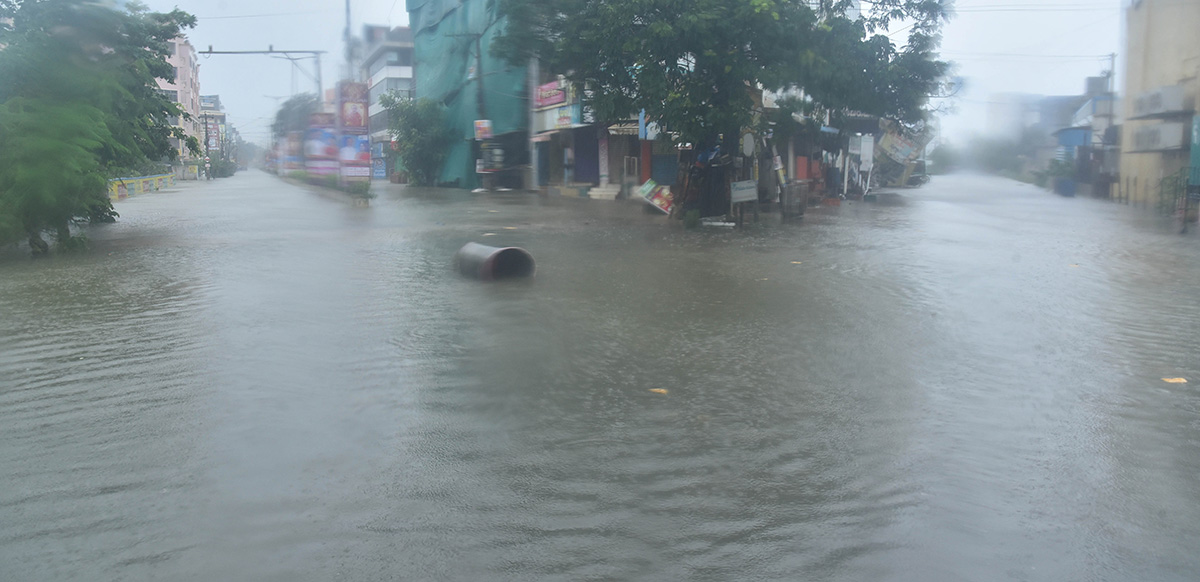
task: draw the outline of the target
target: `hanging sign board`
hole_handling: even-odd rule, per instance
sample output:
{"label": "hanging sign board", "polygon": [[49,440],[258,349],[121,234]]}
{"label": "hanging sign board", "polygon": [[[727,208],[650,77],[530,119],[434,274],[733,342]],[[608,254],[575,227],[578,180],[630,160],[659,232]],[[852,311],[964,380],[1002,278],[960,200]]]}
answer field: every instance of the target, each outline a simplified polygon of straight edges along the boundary
{"label": "hanging sign board", "polygon": [[474,136],[476,140],[487,140],[492,138],[492,121],[485,119],[483,120],[474,120]]}

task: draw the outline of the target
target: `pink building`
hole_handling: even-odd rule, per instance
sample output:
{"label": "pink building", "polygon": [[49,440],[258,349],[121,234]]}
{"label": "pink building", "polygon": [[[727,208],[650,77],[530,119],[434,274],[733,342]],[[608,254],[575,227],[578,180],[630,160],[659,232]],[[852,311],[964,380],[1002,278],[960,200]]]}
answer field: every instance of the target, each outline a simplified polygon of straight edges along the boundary
{"label": "pink building", "polygon": [[[181,118],[175,120],[175,124],[183,128],[188,135],[202,140],[203,129],[200,117],[200,93],[197,56],[195,49],[185,37],[181,36],[171,42],[171,54],[168,60],[175,68],[176,77],[174,84],[158,79],[159,89],[170,99],[179,104],[186,113],[193,117],[189,122]],[[191,156],[181,144],[176,144],[182,160],[190,160]]]}

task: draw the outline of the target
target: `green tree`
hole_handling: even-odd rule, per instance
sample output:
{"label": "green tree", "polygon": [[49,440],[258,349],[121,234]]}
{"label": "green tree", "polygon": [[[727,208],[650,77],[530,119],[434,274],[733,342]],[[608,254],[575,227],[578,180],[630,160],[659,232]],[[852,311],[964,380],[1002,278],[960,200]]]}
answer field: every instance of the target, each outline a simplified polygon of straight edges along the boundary
{"label": "green tree", "polygon": [[70,223],[81,221],[111,220],[115,215],[106,193],[105,177],[149,162],[174,160],[178,154],[173,140],[181,140],[192,151],[198,153],[198,143],[171,124],[171,118],[188,116],[158,91],[156,79],[174,80],[174,69],[167,61],[171,40],[196,21],[194,17],[177,10],[167,13],[152,13],[134,2],[117,11],[87,0],[7,0],[0,3],[0,18],[12,19],[0,31],[0,101],[0,235],[4,242],[26,236],[36,254],[49,249],[40,234],[48,229],[54,231],[60,244],[71,245]]}
{"label": "green tree", "polygon": [[305,131],[309,128],[311,114],[321,111],[321,102],[316,95],[309,93],[303,93],[291,97],[281,105],[272,124],[272,134],[278,140],[293,131]]}
{"label": "green tree", "polygon": [[444,114],[442,106],[435,101],[425,98],[418,100],[400,96],[393,91],[381,96],[380,102],[389,111],[390,130],[397,145],[397,154],[409,174],[412,184],[422,186],[434,185],[438,173],[446,157],[453,139],[453,131],[443,123]]}
{"label": "green tree", "polygon": [[[948,14],[945,0],[876,0],[868,18],[852,21],[843,16],[847,1],[820,0],[815,10],[803,0],[496,0],[509,23],[491,47],[494,52],[517,64],[535,55],[551,70],[564,72],[570,80],[590,89],[590,102],[599,123],[616,122],[642,110],[684,141],[709,145],[721,134],[733,139],[754,122],[754,96],[759,86],[769,90],[799,87],[828,109],[850,109],[915,123],[923,118],[927,99],[948,67],[934,57],[938,30]],[[913,21],[907,44],[899,49],[885,33],[891,21]]]}

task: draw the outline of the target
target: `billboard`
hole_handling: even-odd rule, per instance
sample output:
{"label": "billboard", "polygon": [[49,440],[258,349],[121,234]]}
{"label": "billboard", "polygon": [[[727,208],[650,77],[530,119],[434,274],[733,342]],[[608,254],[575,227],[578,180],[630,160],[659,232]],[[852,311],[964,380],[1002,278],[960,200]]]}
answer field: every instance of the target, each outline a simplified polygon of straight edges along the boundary
{"label": "billboard", "polygon": [[339,139],[338,160],[341,167],[341,176],[348,181],[363,181],[370,179],[372,166],[369,136],[361,134],[343,134]]}
{"label": "billboard", "polygon": [[286,137],[285,148],[284,169],[289,170],[304,170],[303,145],[304,132],[294,131],[288,133]]}
{"label": "billboard", "polygon": [[343,81],[338,83],[337,89],[338,103],[338,124],[342,134],[367,134],[369,120],[368,111],[368,89],[366,84]]}
{"label": "billboard", "polygon": [[338,175],[338,140],[332,128],[318,127],[310,127],[305,136],[304,146],[305,170],[312,176],[323,176]]}

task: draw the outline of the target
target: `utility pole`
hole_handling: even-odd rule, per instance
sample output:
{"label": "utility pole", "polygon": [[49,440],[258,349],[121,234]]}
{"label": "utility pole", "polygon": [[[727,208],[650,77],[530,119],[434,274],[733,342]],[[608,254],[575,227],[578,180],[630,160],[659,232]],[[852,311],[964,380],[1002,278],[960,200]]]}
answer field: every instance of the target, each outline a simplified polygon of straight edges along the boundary
{"label": "utility pole", "polygon": [[446,35],[452,37],[464,37],[473,39],[475,44],[475,79],[477,83],[477,119],[483,120],[488,119],[486,109],[484,84],[483,84],[482,57],[482,45],[481,40],[483,33],[475,33]]}
{"label": "utility pole", "polygon": [[480,119],[488,119],[486,111],[485,95],[482,65],[482,51],[481,42],[482,34],[475,35],[476,53],[476,75],[478,84],[477,87],[478,91],[477,94],[478,108]]}
{"label": "utility pole", "polygon": [[536,143],[533,138],[537,112],[534,106],[540,72],[540,60],[535,57],[530,59],[528,68],[529,114],[529,126],[528,133],[529,137],[530,175],[527,184],[527,190],[538,190],[538,176],[540,169],[538,164]]}
{"label": "utility pole", "polygon": [[458,34],[446,35],[452,37],[464,37],[473,39],[475,44],[475,79],[477,82],[477,103],[478,119],[488,119],[486,112],[485,95],[485,91],[483,82],[482,59],[482,47],[481,40],[483,33],[471,33],[469,34]]}
{"label": "utility pole", "polygon": [[346,24],[344,32],[344,37],[346,62],[348,75],[354,80],[352,49],[351,26],[351,13],[350,0],[346,0],[345,5],[345,14]]}

